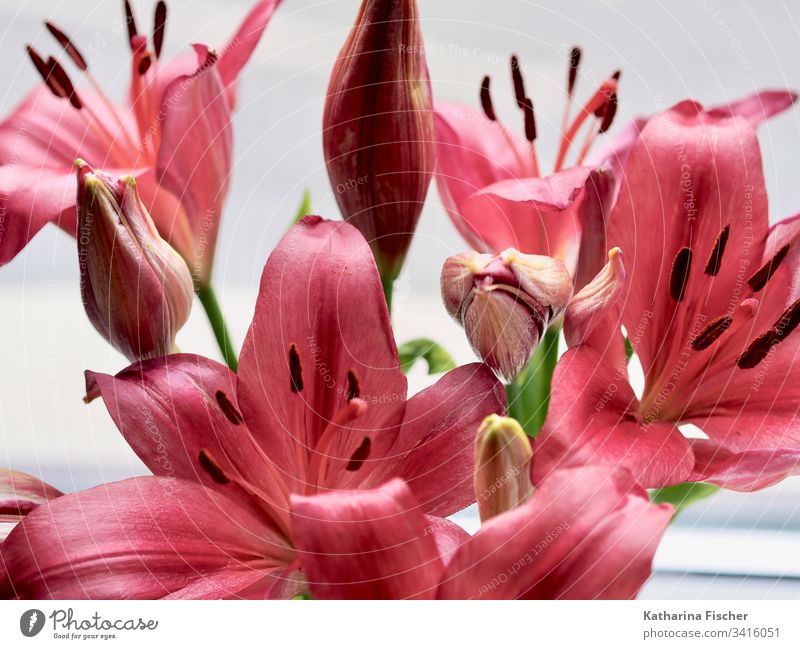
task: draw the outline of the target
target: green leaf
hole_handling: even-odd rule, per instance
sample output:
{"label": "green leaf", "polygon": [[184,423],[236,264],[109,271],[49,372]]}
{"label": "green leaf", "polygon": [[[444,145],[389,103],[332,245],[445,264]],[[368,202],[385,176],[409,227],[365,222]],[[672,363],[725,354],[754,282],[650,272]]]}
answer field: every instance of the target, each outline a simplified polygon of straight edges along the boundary
{"label": "green leaf", "polygon": [[690,505],[716,493],[720,489],[717,486],[701,482],[687,482],[668,487],[652,490],[650,494],[652,502],[658,504],[665,503],[669,503],[675,506],[676,509],[675,516]]}
{"label": "green leaf", "polygon": [[407,373],[420,358],[426,361],[428,368],[428,374],[435,374],[453,369],[457,366],[449,353],[435,341],[425,338],[419,338],[401,344],[398,349],[402,372]]}
{"label": "green leaf", "polygon": [[517,420],[530,437],[536,438],[545,420],[549,405],[552,377],[558,359],[559,329],[554,327],[548,329],[529,362],[512,382],[506,385],[509,415]]}
{"label": "green leaf", "polygon": [[624,340],[625,346],[626,360],[629,362],[634,352],[633,347],[627,335]]}
{"label": "green leaf", "polygon": [[302,593],[297,595],[296,595],[291,598],[293,600],[311,600],[312,598],[310,593]]}
{"label": "green leaf", "polygon": [[311,210],[311,195],[309,190],[305,189],[302,196],[300,203],[293,219],[292,224],[295,224],[301,220],[305,216],[309,214]]}

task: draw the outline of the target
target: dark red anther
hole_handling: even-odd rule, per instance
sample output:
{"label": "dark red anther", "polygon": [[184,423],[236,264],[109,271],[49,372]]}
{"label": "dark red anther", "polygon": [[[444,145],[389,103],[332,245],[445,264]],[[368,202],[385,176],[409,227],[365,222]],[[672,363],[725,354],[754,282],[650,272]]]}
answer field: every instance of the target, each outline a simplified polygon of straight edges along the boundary
{"label": "dark red anther", "polygon": [[783,246],[746,281],[753,291],[757,292],[763,289],[766,284],[777,270],[789,251],[792,244],[788,243]]}
{"label": "dark red anther", "polygon": [[753,340],[737,360],[737,365],[742,369],[750,369],[756,367],[767,355],[773,346],[786,339],[800,323],[800,299],[798,299],[780,315],[772,327]]}
{"label": "dark red anther", "polygon": [[511,55],[510,65],[516,101],[519,108],[524,108],[526,97],[523,77],[520,69],[518,57],[515,55]]}
{"label": "dark red anther", "polygon": [[369,437],[365,437],[359,446],[354,452],[345,468],[348,471],[356,471],[360,469],[369,456],[371,447],[371,441]]}
{"label": "dark red anther", "polygon": [[152,57],[148,54],[144,54],[140,60],[138,66],[137,70],[139,75],[144,76],[147,72],[151,66],[152,62]]}
{"label": "dark red anther", "polygon": [[63,89],[55,82],[50,73],[48,66],[39,54],[29,45],[26,46],[26,50],[34,66],[46,85],[55,96],[61,98],[66,98]]}
{"label": "dark red anther", "polygon": [[48,74],[62,90],[64,97],[68,98],[72,106],[80,111],[82,104],[69,77],[66,72],[57,60],[53,57],[48,57],[47,64]]}
{"label": "dark red anther", "polygon": [[530,98],[525,98],[523,103],[525,131],[526,139],[531,143],[535,141],[537,134],[534,107]]}
{"label": "dark red anther", "polygon": [[712,344],[729,328],[733,321],[733,317],[728,315],[717,318],[710,323],[692,340],[691,345],[694,350],[699,351],[705,350]]}
{"label": "dark red anther", "polygon": [[777,340],[781,341],[787,338],[790,333],[800,324],[800,300],[798,300],[785,310],[773,326]]}
{"label": "dark red anther", "polygon": [[155,57],[159,58],[161,53],[164,39],[164,33],[167,14],[167,6],[164,0],[159,0],[155,8],[153,38],[153,42]]}
{"label": "dark red anther", "polygon": [[616,91],[610,95],[610,96],[608,101],[605,106],[599,130],[599,134],[606,133],[612,124],[618,108],[618,101]]}
{"label": "dark red anther", "polygon": [[730,224],[728,223],[723,228],[718,235],[704,271],[708,275],[715,276],[718,274],[725,249],[729,237],[730,229]]}
{"label": "dark red anther", "polygon": [[301,360],[296,346],[291,344],[289,351],[290,390],[294,393],[298,393],[302,391],[304,385],[303,380]]}
{"label": "dark red anther", "polygon": [[573,93],[581,60],[582,52],[578,46],[572,48],[570,55],[570,59],[568,75],[568,93],[571,97]]}
{"label": "dark red anther", "polygon": [[215,396],[216,400],[222,412],[231,423],[235,425],[239,425],[243,423],[243,417],[228,397],[222,390],[217,390]]}
{"label": "dark red anther", "polygon": [[677,253],[673,263],[669,280],[669,289],[670,295],[675,301],[680,302],[684,296],[686,284],[688,281],[692,257],[692,253],[691,249],[687,247],[683,247]]}
{"label": "dark red anther", "polygon": [[81,71],[86,71],[88,66],[84,58],[69,37],[61,30],[50,21],[45,21],[46,28],[62,47],[67,54]]}
{"label": "dark red anther", "polygon": [[737,358],[737,366],[741,369],[751,369],[756,367],[767,355],[773,346],[779,342],[773,329],[769,329],[752,341],[741,355]]}
{"label": "dark red anther", "polygon": [[134,49],[133,42],[134,37],[138,34],[137,28],[133,11],[131,6],[129,0],[124,0],[124,6],[125,18],[129,39],[132,51]]}
{"label": "dark red anther", "polygon": [[347,384],[346,399],[348,403],[353,399],[360,397],[360,383],[355,371],[351,369],[347,374]]}
{"label": "dark red anther", "polygon": [[621,70],[617,69],[611,76],[611,78],[616,81],[619,81],[621,77]]}
{"label": "dark red anther", "polygon": [[215,483],[222,485],[230,483],[230,480],[224,471],[210,453],[205,449],[201,449],[198,454],[198,460],[201,467]]}
{"label": "dark red anther", "polygon": [[490,78],[487,74],[483,79],[481,84],[480,95],[481,106],[486,117],[492,121],[497,121],[492,102],[490,90]]}

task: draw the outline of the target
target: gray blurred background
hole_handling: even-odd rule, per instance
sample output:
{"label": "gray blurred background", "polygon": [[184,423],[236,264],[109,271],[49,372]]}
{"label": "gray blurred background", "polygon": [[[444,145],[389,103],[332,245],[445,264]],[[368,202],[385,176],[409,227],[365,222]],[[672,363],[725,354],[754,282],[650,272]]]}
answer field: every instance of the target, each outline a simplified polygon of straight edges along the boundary
{"label": "gray blurred background", "polygon": [[[576,43],[585,53],[576,97],[584,100],[611,71],[621,68],[620,109],[613,132],[633,116],[651,114],[687,97],[716,105],[768,87],[800,89],[800,2],[716,0],[554,0],[540,3],[520,0],[420,0],[434,98],[476,105],[481,76],[491,73],[496,110],[513,127],[517,121],[507,63],[512,51],[520,56],[529,90],[537,106],[540,159],[545,170],[552,165],[563,105],[567,52]],[[332,219],[338,216],[323,164],[320,127],[328,73],[357,12],[358,0],[284,0],[241,79],[233,181],[224,216],[216,262],[215,283],[238,347],[251,320],[258,280],[266,258],[287,227],[305,188],[310,189],[314,211]],[[128,363],[93,331],[80,305],[74,240],[48,226],[16,260],[0,270],[0,338],[3,342],[0,381],[0,464],[37,474],[67,491],[147,472],[117,432],[101,403],[83,405],[83,369],[116,372]],[[669,531],[655,561],[659,572],[644,592],[648,597],[800,597],[800,483],[795,480],[754,495],[721,494],[693,507]],[[0,112],[4,117],[39,80],[23,52],[30,41],[49,54],[57,50],[41,21],[50,17],[72,36],[113,98],[123,98],[129,78],[128,49],[123,27],[121,0],[0,0]],[[445,215],[433,186],[405,270],[395,290],[395,330],[399,340],[425,335],[445,345],[461,363],[474,359],[461,330],[448,319],[438,299],[438,270],[445,257],[466,248]],[[760,127],[772,220],[800,211],[800,124],[796,108]],[[222,47],[253,2],[241,0],[170,0],[165,52],[169,57],[195,40]],[[177,339],[181,349],[219,357],[202,310],[197,307]],[[133,0],[142,32],[150,29],[154,2]],[[434,380],[418,367],[410,375],[411,393]],[[469,527],[477,522],[467,514],[460,522]]]}

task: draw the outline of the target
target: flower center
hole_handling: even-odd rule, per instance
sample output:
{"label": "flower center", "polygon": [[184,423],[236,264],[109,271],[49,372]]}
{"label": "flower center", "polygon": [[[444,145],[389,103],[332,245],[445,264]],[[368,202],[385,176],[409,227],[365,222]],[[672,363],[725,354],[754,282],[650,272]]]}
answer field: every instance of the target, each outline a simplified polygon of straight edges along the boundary
{"label": "flower center", "polygon": [[[741,301],[731,312],[719,316],[709,322],[698,332],[693,332],[688,346],[695,352],[703,352],[722,339],[732,340],[734,332],[741,330],[749,324],[758,312],[759,302],[755,295],[764,289],[781,265],[793,245],[792,240],[782,246],[746,280],[754,295]],[[728,367],[731,362],[743,370],[755,368],[765,359],[773,348],[788,337],[800,323],[800,299],[782,312],[772,325],[754,338],[743,349],[737,344],[725,345],[714,350],[714,365],[720,367]],[[670,395],[675,391],[676,376],[681,375],[684,380],[693,380],[684,376],[686,365],[684,360],[680,366],[664,365],[652,377],[648,376],[640,407],[640,412],[647,412],[657,409],[661,419],[679,419],[686,404],[671,401]],[[670,298],[677,303],[683,303],[691,272],[693,253],[691,248],[684,246],[676,254],[671,267],[668,287]],[[727,222],[720,231],[713,245],[704,269],[704,274],[711,277],[717,276],[720,271],[732,225]],[[674,318],[680,323],[679,316],[675,313]],[[661,398],[658,408],[654,404]],[[665,358],[672,355],[665,353]]]}
{"label": "flower center", "polygon": [[[585,104],[575,118],[570,122],[570,111],[581,59],[581,49],[576,47],[571,52],[569,61],[567,87],[567,99],[562,120],[561,141],[554,168],[554,173],[560,171],[571,148],[572,143],[586,120],[593,115],[596,119],[594,125],[588,130],[583,144],[578,154],[576,164],[582,164],[597,136],[607,131],[612,124],[618,108],[617,87],[621,71],[615,71],[600,87]],[[533,100],[526,94],[525,83],[518,57],[512,54],[510,61],[510,67],[516,103],[523,114],[524,134],[529,146],[529,152],[526,160],[522,155],[506,127],[500,122],[495,111],[491,96],[491,79],[488,75],[483,78],[480,90],[480,101],[485,116],[500,128],[516,158],[522,173],[529,173],[534,177],[539,177],[540,173],[535,144],[537,132]]]}
{"label": "flower center", "polygon": [[[78,90],[66,70],[56,58],[51,56],[46,60],[31,46],[27,45],[28,56],[47,87],[54,96],[67,100],[88,126],[107,147],[109,157],[120,166],[130,168],[137,166],[138,156],[143,152],[155,153],[153,137],[145,138],[155,106],[149,106],[150,97],[146,89],[147,82],[153,77],[145,78],[162,51],[167,13],[166,3],[161,0],[156,5],[152,38],[154,53],[147,51],[146,38],[138,34],[134,15],[130,3],[125,1],[125,18],[130,43],[134,58],[132,92],[134,100],[134,110],[142,139],[140,143],[135,142],[125,121],[125,114],[107,97],[90,71],[87,61],[71,38],[51,21],[45,21],[46,28],[90,85],[96,96],[96,101],[87,101]],[[101,117],[94,106],[98,101],[104,109]],[[106,161],[92,161],[93,164],[105,164]],[[81,152],[77,150],[73,157],[79,157]]]}

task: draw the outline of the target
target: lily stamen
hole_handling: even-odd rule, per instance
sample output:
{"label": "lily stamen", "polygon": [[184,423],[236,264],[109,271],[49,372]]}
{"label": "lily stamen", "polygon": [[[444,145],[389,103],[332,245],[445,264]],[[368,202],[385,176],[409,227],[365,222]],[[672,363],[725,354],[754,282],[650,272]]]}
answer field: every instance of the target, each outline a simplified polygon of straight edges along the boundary
{"label": "lily stamen", "polygon": [[568,71],[567,92],[567,97],[562,115],[561,132],[566,133],[573,97],[574,89],[576,84],[582,53],[581,49],[576,46],[571,49]]}
{"label": "lily stamen", "polygon": [[487,74],[482,81],[480,91],[480,99],[482,108],[485,115],[489,120],[496,123],[507,143],[514,155],[518,164],[522,167],[528,166],[523,159],[509,132],[496,115],[491,97],[490,87],[491,79]]}
{"label": "lily stamen", "polygon": [[[70,37],[61,29],[49,20],[44,23],[46,28],[63,49],[90,84],[97,97],[113,117],[120,133],[124,136],[127,144],[134,148],[136,146],[126,128],[123,119],[114,103],[110,101],[89,69],[88,62]],[[114,138],[111,138],[110,142],[114,143]],[[86,103],[82,102],[85,108]]]}
{"label": "lily stamen", "polygon": [[153,42],[155,57],[159,59],[162,49],[164,37],[164,31],[167,15],[167,6],[164,0],[159,0],[156,6],[154,15]]}
{"label": "lily stamen", "polygon": [[558,173],[562,168],[567,154],[576,135],[588,117],[595,114],[597,111],[609,102],[609,98],[616,93],[617,85],[617,80],[613,77],[603,82],[600,87],[596,92],[585,104],[567,131],[563,134],[561,144],[556,161],[554,171]]}
{"label": "lily stamen", "polygon": [[353,398],[337,411],[330,421],[326,425],[315,446],[312,450],[307,475],[313,480],[312,484],[321,485],[325,484],[327,470],[331,460],[343,460],[348,458],[342,457],[337,442],[341,442],[343,429],[349,424],[366,413],[367,409],[367,402],[358,398]]}
{"label": "lily stamen", "polygon": [[539,177],[540,173],[537,155],[535,145],[535,141],[537,134],[534,109],[532,100],[526,95],[523,75],[522,74],[518,57],[512,54],[510,61],[510,67],[517,106],[523,111],[524,126],[525,136],[529,143],[532,173],[533,177]]}
{"label": "lily stamen", "polygon": [[134,13],[130,4],[129,0],[125,0],[124,3],[125,18],[131,49],[135,54],[136,48],[134,43],[134,39],[138,34]]}

